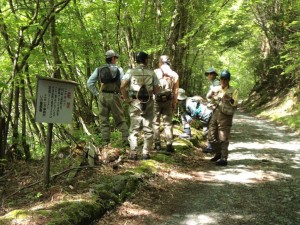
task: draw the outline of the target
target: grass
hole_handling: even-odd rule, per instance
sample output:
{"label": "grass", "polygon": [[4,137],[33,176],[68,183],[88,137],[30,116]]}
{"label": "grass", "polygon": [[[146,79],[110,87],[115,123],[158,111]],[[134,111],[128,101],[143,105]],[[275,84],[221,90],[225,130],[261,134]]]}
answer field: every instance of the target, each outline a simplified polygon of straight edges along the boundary
{"label": "grass", "polygon": [[[256,102],[260,102],[261,101],[254,96],[252,96],[252,100],[246,101],[247,108],[251,108],[251,112],[252,111],[260,117],[270,119],[275,122],[281,125],[285,125],[297,132],[300,133],[300,112],[298,91],[295,87],[287,93],[275,95],[271,100],[259,107],[256,106]],[[253,99],[257,99],[254,102]],[[263,98],[263,96],[260,97]]]}

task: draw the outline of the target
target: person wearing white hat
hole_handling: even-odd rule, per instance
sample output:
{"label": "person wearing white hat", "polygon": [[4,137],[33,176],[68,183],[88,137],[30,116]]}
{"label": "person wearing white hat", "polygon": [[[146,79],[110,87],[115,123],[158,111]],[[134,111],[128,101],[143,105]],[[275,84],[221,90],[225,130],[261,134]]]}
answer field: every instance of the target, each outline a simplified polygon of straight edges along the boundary
{"label": "person wearing white hat", "polygon": [[178,95],[177,99],[180,101],[185,100],[187,97],[185,93],[185,90],[181,88],[179,88],[178,91]]}
{"label": "person wearing white hat", "polygon": [[179,88],[178,92],[178,96],[177,98],[179,102],[179,106],[180,105],[183,112],[181,115],[181,120],[184,127],[184,133],[178,136],[181,138],[185,138],[187,139],[191,138],[191,132],[190,123],[192,120],[192,119],[186,112],[186,101],[185,101],[187,97],[185,93],[185,90],[181,88]]}

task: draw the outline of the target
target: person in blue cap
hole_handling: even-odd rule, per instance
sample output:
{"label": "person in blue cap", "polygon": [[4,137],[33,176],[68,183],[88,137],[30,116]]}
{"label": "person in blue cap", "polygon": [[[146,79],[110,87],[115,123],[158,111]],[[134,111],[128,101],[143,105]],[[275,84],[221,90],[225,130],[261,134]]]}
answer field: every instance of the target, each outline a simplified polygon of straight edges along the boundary
{"label": "person in blue cap", "polygon": [[223,70],[220,75],[220,86],[213,87],[207,95],[209,99],[214,99],[216,105],[210,121],[209,126],[208,139],[212,146],[214,154],[215,154],[211,161],[216,163],[217,166],[227,166],[228,150],[230,133],[232,125],[233,117],[235,111],[237,107],[238,101],[238,92],[235,88],[230,85],[231,73],[227,70]]}

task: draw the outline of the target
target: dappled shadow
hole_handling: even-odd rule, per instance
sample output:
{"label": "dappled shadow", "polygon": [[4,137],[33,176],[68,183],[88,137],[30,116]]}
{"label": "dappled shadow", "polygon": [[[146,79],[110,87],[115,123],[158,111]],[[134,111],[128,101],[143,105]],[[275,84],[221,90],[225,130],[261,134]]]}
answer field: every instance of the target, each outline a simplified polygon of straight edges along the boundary
{"label": "dappled shadow", "polygon": [[224,224],[228,225],[237,224],[299,224],[300,220],[299,215],[300,210],[299,205],[299,179],[294,179],[288,174],[271,171],[265,171],[253,170],[246,168],[226,168],[226,169],[203,171],[198,171],[188,174],[189,173],[174,172],[169,175],[168,179],[164,179],[165,184],[162,186],[156,186],[149,183],[143,193],[137,193],[139,197],[127,202],[118,209],[119,218],[119,222],[107,223],[107,221],[98,224],[124,224],[126,220],[130,224],[188,224]]}
{"label": "dappled shadow", "polygon": [[168,173],[162,173],[158,171],[157,175],[162,177],[160,186],[150,182],[141,193],[136,193],[139,197],[127,202],[117,210],[119,216],[117,222],[110,223],[106,220],[98,224],[166,224],[171,225],[222,224],[226,225],[257,224],[284,224],[289,225],[300,224],[300,155],[300,143],[297,134],[287,132],[286,127],[277,127],[268,122],[261,121],[245,115],[237,114],[234,120],[230,145],[229,162],[228,167],[216,167],[206,156],[204,161],[199,162],[198,166],[192,170],[180,166]]}

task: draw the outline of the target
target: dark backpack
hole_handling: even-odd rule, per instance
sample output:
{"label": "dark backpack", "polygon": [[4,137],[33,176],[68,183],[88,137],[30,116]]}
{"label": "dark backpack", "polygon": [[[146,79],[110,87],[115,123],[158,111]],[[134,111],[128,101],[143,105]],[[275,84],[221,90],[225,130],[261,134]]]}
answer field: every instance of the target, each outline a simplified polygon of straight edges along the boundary
{"label": "dark backpack", "polygon": [[117,66],[112,65],[108,64],[107,64],[103,66],[98,68],[98,77],[100,82],[105,84],[109,83],[113,83],[118,81],[120,76],[120,72]]}

